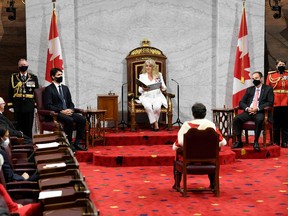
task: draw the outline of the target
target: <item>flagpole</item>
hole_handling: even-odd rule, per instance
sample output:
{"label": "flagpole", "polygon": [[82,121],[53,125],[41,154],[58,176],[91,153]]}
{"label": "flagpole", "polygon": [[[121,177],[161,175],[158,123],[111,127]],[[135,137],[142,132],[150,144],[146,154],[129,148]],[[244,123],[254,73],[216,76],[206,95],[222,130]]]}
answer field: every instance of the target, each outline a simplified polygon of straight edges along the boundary
{"label": "flagpole", "polygon": [[[241,62],[242,65],[241,70],[241,78],[240,80],[243,85],[245,81],[244,76],[244,60],[242,57]],[[241,23],[244,22],[243,18],[244,18],[243,14],[245,10],[245,1],[247,0],[242,0],[242,12]],[[241,29],[242,34],[244,31],[244,27],[242,24]],[[244,47],[244,40],[242,40],[242,47]],[[246,17],[246,14],[245,15]]]}
{"label": "flagpole", "polygon": [[52,0],[53,6],[53,11],[55,8],[55,4],[56,0]]}

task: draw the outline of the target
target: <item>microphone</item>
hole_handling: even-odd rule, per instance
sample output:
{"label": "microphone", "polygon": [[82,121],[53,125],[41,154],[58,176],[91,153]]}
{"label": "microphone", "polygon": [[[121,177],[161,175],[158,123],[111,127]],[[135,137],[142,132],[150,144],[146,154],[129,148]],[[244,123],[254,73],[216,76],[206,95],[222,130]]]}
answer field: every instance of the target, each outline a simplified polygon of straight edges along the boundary
{"label": "microphone", "polygon": [[176,83],[177,83],[177,120],[171,125],[178,124],[179,128],[181,125],[182,124],[183,124],[180,119],[179,116],[179,105],[180,107],[179,102],[179,83],[175,80],[172,78],[171,80]]}
{"label": "microphone", "polygon": [[176,80],[172,79],[171,80],[175,82],[179,85],[179,84]]}

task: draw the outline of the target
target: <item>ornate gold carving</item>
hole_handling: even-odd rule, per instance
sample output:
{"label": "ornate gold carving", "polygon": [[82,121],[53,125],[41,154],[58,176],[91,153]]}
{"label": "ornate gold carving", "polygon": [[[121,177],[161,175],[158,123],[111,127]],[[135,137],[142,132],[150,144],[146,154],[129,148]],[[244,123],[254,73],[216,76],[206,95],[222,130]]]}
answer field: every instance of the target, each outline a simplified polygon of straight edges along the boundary
{"label": "ornate gold carving", "polygon": [[159,49],[148,47],[150,48],[146,47],[144,48],[136,48],[135,50],[131,51],[130,56],[144,54],[149,54],[158,55],[162,55],[161,51],[157,50]]}

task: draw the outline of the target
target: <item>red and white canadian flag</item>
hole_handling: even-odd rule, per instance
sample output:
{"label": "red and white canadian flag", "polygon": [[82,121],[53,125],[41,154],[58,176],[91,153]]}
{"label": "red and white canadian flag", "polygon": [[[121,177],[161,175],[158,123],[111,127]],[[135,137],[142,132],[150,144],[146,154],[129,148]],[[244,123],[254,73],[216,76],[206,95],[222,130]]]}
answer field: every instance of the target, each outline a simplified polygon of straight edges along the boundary
{"label": "red and white canadian flag", "polygon": [[248,46],[248,33],[246,19],[245,3],[243,0],[242,14],[242,18],[241,20],[237,46],[235,62],[234,69],[233,92],[233,107],[239,106],[239,102],[242,98],[245,93],[246,88],[252,85],[252,84],[250,76],[250,62]]}
{"label": "red and white canadian flag", "polygon": [[[47,56],[46,69],[45,82],[45,86],[49,85],[52,81],[51,77],[50,76],[50,70],[53,68],[59,68],[64,71],[63,59],[62,57],[61,46],[58,32],[57,21],[56,10],[54,6],[51,20],[49,37],[48,46]],[[63,73],[63,82],[61,83],[65,84],[64,75]]]}

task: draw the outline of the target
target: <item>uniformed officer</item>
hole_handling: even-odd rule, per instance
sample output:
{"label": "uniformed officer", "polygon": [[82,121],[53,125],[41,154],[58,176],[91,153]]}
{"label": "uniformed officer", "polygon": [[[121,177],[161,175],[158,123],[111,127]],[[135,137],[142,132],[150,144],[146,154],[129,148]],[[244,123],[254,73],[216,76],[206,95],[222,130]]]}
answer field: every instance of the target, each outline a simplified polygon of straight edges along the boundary
{"label": "uniformed officer", "polygon": [[23,132],[27,136],[32,138],[32,131],[34,116],[35,101],[34,100],[34,89],[39,88],[38,79],[36,75],[27,72],[28,68],[28,63],[26,59],[20,59],[18,62],[19,73],[12,73],[9,87],[8,100],[8,104],[9,110],[14,109],[14,115],[17,122],[17,129]]}
{"label": "uniformed officer", "polygon": [[[288,140],[288,72],[286,69],[285,71],[286,61],[283,59],[280,59],[276,60],[276,71],[272,71],[268,72],[268,76],[266,82],[266,84],[271,86],[273,87],[274,95],[274,119],[273,123],[274,131],[274,141],[277,145],[281,145],[281,140],[280,138],[282,137],[282,147],[287,148]],[[281,133],[282,136],[280,136]]]}

